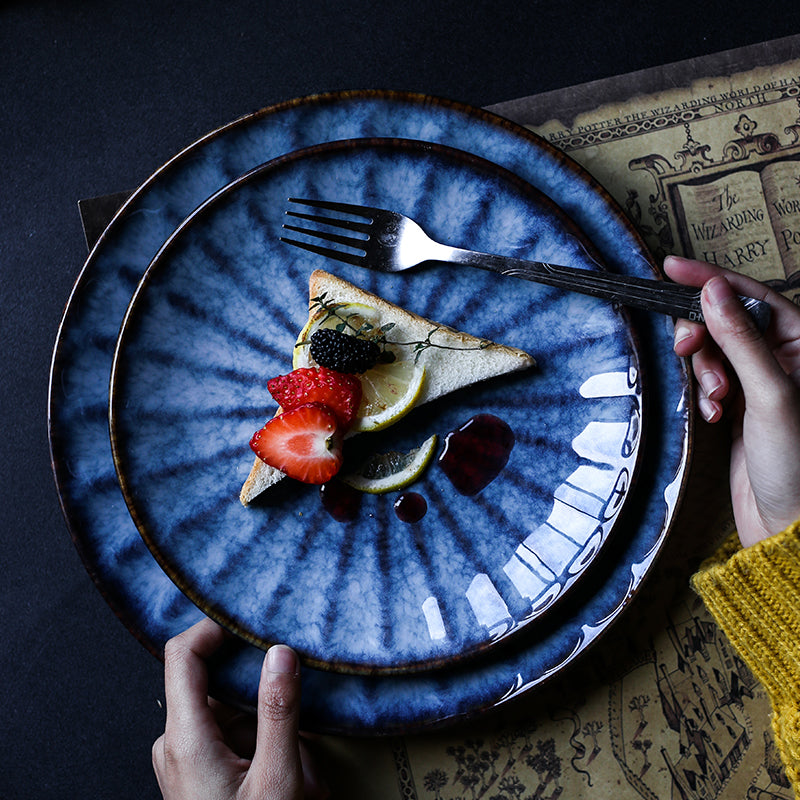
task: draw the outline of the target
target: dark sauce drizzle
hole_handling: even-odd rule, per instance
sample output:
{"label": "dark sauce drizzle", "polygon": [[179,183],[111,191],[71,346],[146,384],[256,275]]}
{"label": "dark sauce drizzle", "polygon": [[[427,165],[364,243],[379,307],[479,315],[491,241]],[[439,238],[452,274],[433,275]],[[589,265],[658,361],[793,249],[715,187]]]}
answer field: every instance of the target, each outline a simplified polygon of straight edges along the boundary
{"label": "dark sauce drizzle", "polygon": [[507,463],[515,443],[515,436],[509,425],[501,419],[491,414],[480,414],[473,417],[458,429],[446,435],[444,449],[439,459],[439,465],[460,494],[470,496],[477,494],[496,478]]}
{"label": "dark sauce drizzle", "polygon": [[400,495],[394,504],[394,509],[397,517],[402,521],[408,523],[414,523],[420,521],[425,515],[427,511],[427,502],[423,496],[416,492],[407,492]]}
{"label": "dark sauce drizzle", "polygon": [[362,493],[341,481],[333,480],[320,486],[320,498],[323,508],[336,520],[340,522],[347,522],[352,521],[357,517],[360,510]]}
{"label": "dark sauce drizzle", "polygon": [[[466,496],[472,496],[480,492],[499,475],[507,463],[515,443],[514,433],[505,421],[491,414],[478,414],[457,429],[447,434],[443,451],[438,460],[439,466],[459,493]],[[320,499],[325,510],[338,522],[351,522],[359,515],[362,494],[343,482],[335,479],[320,487]],[[421,494],[412,491],[401,494],[394,503],[395,514],[402,522],[413,523],[420,521],[427,512],[427,501]]]}

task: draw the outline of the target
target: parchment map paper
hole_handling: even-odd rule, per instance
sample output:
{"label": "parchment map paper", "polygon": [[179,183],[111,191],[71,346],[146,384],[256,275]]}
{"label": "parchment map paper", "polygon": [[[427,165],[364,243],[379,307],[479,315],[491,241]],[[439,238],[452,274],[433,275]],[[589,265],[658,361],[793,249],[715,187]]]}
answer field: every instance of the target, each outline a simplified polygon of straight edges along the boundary
{"label": "parchment map paper", "polygon": [[[655,572],[620,623],[573,668],[545,689],[498,712],[437,733],[380,740],[322,739],[319,743],[335,797],[422,800],[517,800],[598,797],[692,800],[698,798],[792,800],[793,795],[776,755],[770,729],[768,699],[688,586],[690,574],[732,528],[728,498],[724,432],[699,425],[689,489],[678,523]],[[491,109],[533,129],[584,166],[613,195],[640,230],[658,260],[671,252],[713,261],[769,282],[800,303],[800,36],[772,43],[496,106]]]}
{"label": "parchment map paper", "polygon": [[[720,77],[696,76],[688,86],[604,104],[568,119],[556,114],[541,122],[534,119],[541,107],[533,98],[500,105],[492,109],[528,126],[581,164],[613,195],[640,230],[657,259],[672,253],[713,262],[763,280],[796,300],[800,291],[800,45],[797,37],[781,41],[783,51],[795,44],[796,58],[780,65],[769,64],[742,73]],[[780,47],[759,46],[765,57]]]}

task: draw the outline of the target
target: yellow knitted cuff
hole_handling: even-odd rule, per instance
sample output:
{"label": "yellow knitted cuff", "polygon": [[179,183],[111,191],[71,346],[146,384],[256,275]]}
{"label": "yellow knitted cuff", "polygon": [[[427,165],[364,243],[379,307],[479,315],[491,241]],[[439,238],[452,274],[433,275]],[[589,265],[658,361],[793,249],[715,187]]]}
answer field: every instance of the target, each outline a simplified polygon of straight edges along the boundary
{"label": "yellow knitted cuff", "polygon": [[800,520],[784,532],[746,549],[739,548],[736,538],[729,540],[713,557],[703,564],[692,580],[693,586],[733,645],[769,694],[773,709],[773,728],[787,774],[800,799]]}

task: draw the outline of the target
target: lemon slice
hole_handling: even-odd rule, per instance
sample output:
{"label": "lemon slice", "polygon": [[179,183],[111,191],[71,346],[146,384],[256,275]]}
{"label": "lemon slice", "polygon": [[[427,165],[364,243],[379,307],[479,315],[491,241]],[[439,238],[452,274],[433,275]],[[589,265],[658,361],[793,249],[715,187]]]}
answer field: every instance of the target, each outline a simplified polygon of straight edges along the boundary
{"label": "lemon slice", "polygon": [[[409,360],[401,360],[375,366],[360,375],[363,393],[361,405],[351,429],[351,433],[380,430],[394,423],[410,411],[420,396],[424,383],[425,369]],[[379,313],[373,308],[362,303],[343,303],[338,306],[336,315],[322,309],[311,316],[297,338],[293,354],[293,369],[317,366],[310,354],[309,342],[314,332],[320,328],[339,328],[346,318],[348,331],[354,333],[363,326],[378,326]]]}
{"label": "lemon slice", "polygon": [[397,421],[413,408],[422,391],[425,378],[425,368],[411,361],[398,361],[385,364],[380,364],[368,370],[360,376],[362,385],[362,401],[352,427],[353,431],[360,432],[381,430]]}
{"label": "lemon slice", "polygon": [[345,332],[354,334],[363,325],[377,326],[379,316],[377,311],[369,306],[358,303],[344,303],[337,306],[337,314],[331,314],[322,308],[311,316],[297,338],[293,352],[293,369],[318,366],[310,354],[310,340],[315,331],[321,328],[338,328],[347,318],[347,328]]}
{"label": "lemon slice", "polygon": [[430,462],[436,449],[438,438],[434,433],[418,447],[404,453],[394,451],[371,456],[356,470],[340,477],[342,481],[354,488],[365,493],[378,494],[401,489],[418,479]]}

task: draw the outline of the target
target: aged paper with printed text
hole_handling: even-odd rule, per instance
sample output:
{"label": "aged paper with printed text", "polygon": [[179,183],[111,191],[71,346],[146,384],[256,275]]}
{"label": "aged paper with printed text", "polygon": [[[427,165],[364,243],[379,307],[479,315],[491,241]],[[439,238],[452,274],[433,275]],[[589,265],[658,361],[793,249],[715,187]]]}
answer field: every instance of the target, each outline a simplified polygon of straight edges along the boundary
{"label": "aged paper with printed text", "polygon": [[584,166],[620,203],[659,261],[665,254],[678,254],[715,263],[765,281],[796,301],[800,295],[800,52],[797,59],[780,65],[761,66],[741,74],[718,76],[698,75],[688,86],[614,102],[584,112],[569,120],[552,117],[543,122],[526,120],[526,102],[503,104],[496,109],[530,128]]}

